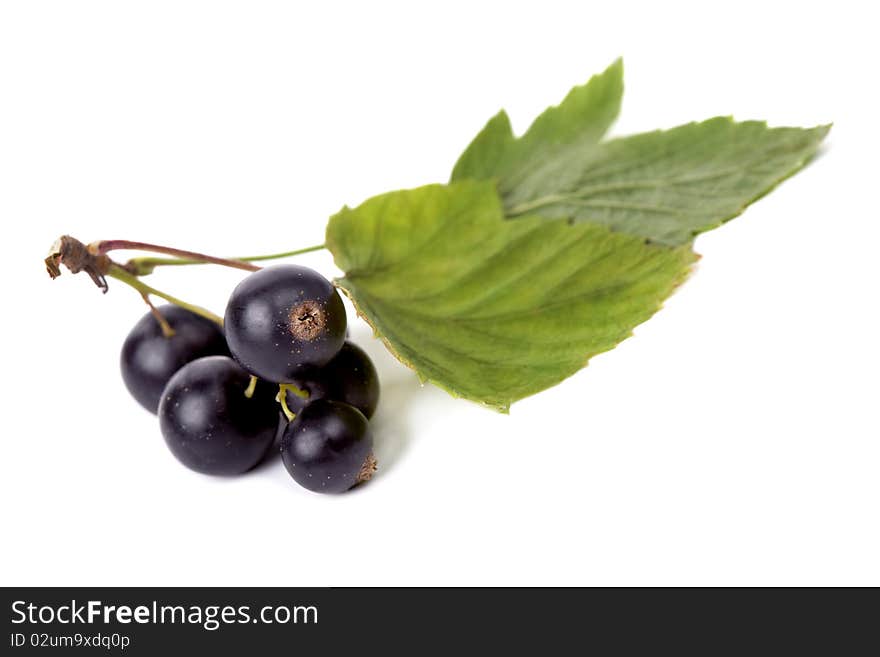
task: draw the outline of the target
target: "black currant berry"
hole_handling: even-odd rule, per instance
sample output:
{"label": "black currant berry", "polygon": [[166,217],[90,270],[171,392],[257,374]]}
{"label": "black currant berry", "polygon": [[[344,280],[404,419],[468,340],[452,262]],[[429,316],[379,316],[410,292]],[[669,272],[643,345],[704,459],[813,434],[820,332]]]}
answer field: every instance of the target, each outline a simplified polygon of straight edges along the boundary
{"label": "black currant berry", "polygon": [[283,438],[281,448],[282,459],[289,473],[296,482],[312,491],[324,493],[341,493],[370,478],[376,466],[372,453],[373,441],[368,422],[364,415],[355,408],[345,403],[322,399],[308,404],[288,426]]}
{"label": "black currant berry", "polygon": [[324,277],[311,269],[295,265],[277,265],[263,269],[248,276],[234,290],[227,305],[224,326],[229,347],[236,360],[250,372],[262,379],[275,382],[290,382],[306,367],[321,367],[336,355],[345,340],[346,320],[344,307],[337,291]]}
{"label": "black currant berry", "polygon": [[336,356],[326,366],[319,368],[310,368],[294,379],[293,384],[310,395],[306,399],[290,391],[286,391],[286,404],[293,413],[299,413],[305,405],[318,399],[328,399],[346,403],[358,409],[369,419],[375,411],[379,400],[380,388],[377,372],[372,362],[365,352],[353,343],[346,341]]}
{"label": "black currant berry", "polygon": [[258,464],[274,441],[278,427],[278,409],[275,399],[277,387],[261,381],[249,391],[250,375],[229,357],[212,356],[196,360],[184,366],[171,378],[163,392],[159,407],[160,428],[167,444],[178,460],[191,469],[205,474],[228,475],[243,473]]}
{"label": "black currant berry", "polygon": [[164,335],[157,319],[150,312],[143,316],[130,331],[122,347],[120,362],[123,380],[130,393],[141,405],[152,413],[156,414],[163,389],[174,373],[187,363],[204,356],[229,354],[225,339],[219,325],[178,306],[167,305],[157,308],[175,333],[170,338]]}

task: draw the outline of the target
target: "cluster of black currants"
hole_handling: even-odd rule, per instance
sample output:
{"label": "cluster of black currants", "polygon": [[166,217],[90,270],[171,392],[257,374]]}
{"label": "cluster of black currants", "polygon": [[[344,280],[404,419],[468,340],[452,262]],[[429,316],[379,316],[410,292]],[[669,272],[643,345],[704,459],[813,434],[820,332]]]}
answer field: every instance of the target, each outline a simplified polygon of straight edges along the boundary
{"label": "cluster of black currants", "polygon": [[122,376],[129,391],[141,405],[159,416],[161,430],[167,445],[180,462],[198,472],[216,475],[232,475],[249,471],[274,451],[280,451],[284,465],[294,480],[311,491],[338,494],[368,479],[376,467],[368,418],[376,411],[380,384],[373,364],[362,350],[348,340],[345,308],[335,288],[316,271],[296,265],[276,265],[252,273],[235,288],[228,302],[222,329],[216,322],[174,305],[156,309],[165,318],[165,328],[151,312],[144,316],[129,333],[121,353]]}

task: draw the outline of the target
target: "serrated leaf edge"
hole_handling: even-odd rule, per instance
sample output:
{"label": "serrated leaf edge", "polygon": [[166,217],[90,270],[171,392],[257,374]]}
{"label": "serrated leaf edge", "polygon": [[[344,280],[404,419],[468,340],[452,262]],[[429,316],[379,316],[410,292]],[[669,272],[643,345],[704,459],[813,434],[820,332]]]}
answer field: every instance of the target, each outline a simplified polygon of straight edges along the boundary
{"label": "serrated leaf edge", "polygon": [[[375,337],[379,339],[396,360],[414,372],[422,385],[429,383],[443,390],[456,399],[466,399],[506,415],[510,415],[510,405],[527,397],[518,398],[503,404],[495,404],[463,394],[452,387],[426,376],[412,363],[400,355],[391,343],[378,328],[370,317],[360,309],[360,305],[351,290],[344,286],[345,277],[333,279],[334,286],[342,292],[353,304],[357,316],[364,320],[370,327]],[[581,366],[572,374],[559,381],[556,385],[567,379],[588,366],[591,359],[598,355],[611,351],[623,342],[633,336],[636,328],[654,317],[659,311],[663,309],[667,300],[672,297],[683,284],[692,274],[701,258],[700,254],[690,249],[693,259],[677,278],[672,282],[668,294],[662,298],[645,319],[634,327],[621,339],[606,349],[588,355]],[[682,245],[674,248],[683,250],[687,247]],[[656,248],[670,248],[663,245],[656,245]],[[543,392],[550,388],[545,388],[532,394]]]}

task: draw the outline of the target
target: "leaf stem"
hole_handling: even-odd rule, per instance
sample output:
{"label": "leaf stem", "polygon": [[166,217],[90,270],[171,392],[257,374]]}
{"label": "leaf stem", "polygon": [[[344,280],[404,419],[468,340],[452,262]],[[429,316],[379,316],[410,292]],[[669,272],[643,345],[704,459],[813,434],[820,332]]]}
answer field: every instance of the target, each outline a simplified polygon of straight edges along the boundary
{"label": "leaf stem", "polygon": [[156,296],[185,309],[195,314],[210,320],[222,326],[223,321],[222,318],[201,307],[188,303],[150,286],[144,283],[134,275],[118,264],[112,263],[109,268],[106,275],[122,282],[137,290],[143,297]]}
{"label": "leaf stem", "polygon": [[252,256],[237,258],[239,260],[247,262],[251,262],[285,258],[325,249],[326,245],[324,243],[295,250],[280,253]]}
{"label": "leaf stem", "polygon": [[[231,258],[209,258],[181,257],[167,258],[148,256],[130,259],[126,265],[127,269],[138,275],[150,274],[156,266],[175,266],[205,264],[218,264],[237,267],[244,269],[256,270],[260,267],[251,265],[247,267],[241,266],[247,263],[291,257],[324,249],[326,248],[324,244],[320,244],[296,250],[272,254]],[[227,263],[237,263],[231,266]]]}

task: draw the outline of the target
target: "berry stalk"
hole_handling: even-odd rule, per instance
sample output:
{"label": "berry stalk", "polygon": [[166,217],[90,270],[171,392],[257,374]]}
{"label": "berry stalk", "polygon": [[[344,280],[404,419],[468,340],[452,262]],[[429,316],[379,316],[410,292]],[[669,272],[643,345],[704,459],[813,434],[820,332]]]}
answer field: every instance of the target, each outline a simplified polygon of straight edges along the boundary
{"label": "berry stalk", "polygon": [[64,235],[57,239],[44,261],[47,271],[53,280],[61,275],[61,264],[65,265],[71,273],[76,274],[85,271],[104,294],[108,291],[107,277],[115,278],[137,290],[159,323],[165,337],[173,337],[174,331],[152,304],[149,296],[157,296],[222,326],[222,319],[207,310],[186,302],[142,282],[124,267],[115,262],[95,245],[87,246],[80,241],[68,235]]}
{"label": "berry stalk", "polygon": [[106,273],[106,275],[122,282],[137,290],[146,300],[150,296],[156,296],[185,309],[195,314],[210,320],[222,326],[223,322],[222,318],[215,314],[201,307],[191,304],[155,288],[144,283],[117,263],[112,263]]}
{"label": "berry stalk", "polygon": [[[61,274],[60,265],[65,264],[72,273],[86,272],[104,293],[108,289],[106,278],[110,277],[120,281],[138,291],[158,321],[166,337],[173,336],[173,330],[153,305],[149,297],[155,296],[181,307],[222,326],[222,318],[203,308],[189,303],[142,282],[138,277],[152,273],[156,266],[174,266],[200,264],[214,264],[254,272],[262,268],[251,263],[256,261],[271,260],[294,256],[323,249],[323,244],[285,252],[238,258],[224,258],[152,243],[124,240],[100,240],[87,245],[69,236],[63,236],[57,240],[45,261],[48,272],[53,279]],[[167,258],[150,256],[133,258],[123,265],[114,261],[106,254],[115,250],[142,250],[172,256]]]}

